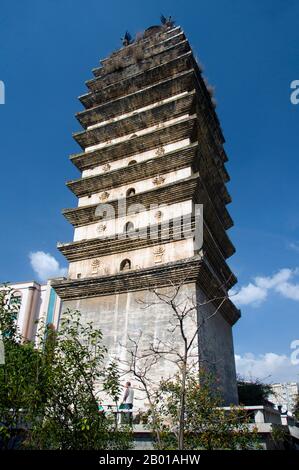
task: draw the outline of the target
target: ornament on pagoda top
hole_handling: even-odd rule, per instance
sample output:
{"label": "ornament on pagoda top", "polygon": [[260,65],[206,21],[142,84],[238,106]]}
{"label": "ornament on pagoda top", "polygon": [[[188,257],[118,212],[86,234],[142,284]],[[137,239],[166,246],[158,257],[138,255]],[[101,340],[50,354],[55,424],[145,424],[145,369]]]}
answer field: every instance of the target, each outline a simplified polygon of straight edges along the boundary
{"label": "ornament on pagoda top", "polygon": [[165,17],[162,13],[160,17],[161,23],[162,25],[168,27],[169,27],[169,28],[174,26],[175,22],[172,18],[171,16]]}
{"label": "ornament on pagoda top", "polygon": [[121,38],[123,46],[125,46],[125,47],[129,45],[133,42],[132,39],[132,38],[131,34],[127,31],[126,31],[124,36],[125,37]]}

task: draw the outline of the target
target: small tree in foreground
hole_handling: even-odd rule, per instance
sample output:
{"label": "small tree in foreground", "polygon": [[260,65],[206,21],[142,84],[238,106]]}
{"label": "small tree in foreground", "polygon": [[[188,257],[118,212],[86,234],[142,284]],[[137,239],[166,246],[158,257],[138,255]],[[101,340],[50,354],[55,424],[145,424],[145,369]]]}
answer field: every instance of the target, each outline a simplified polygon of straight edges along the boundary
{"label": "small tree in foreground", "polygon": [[69,311],[64,314],[58,333],[48,328],[46,337],[43,343],[44,353],[44,361],[48,369],[47,394],[46,399],[41,408],[42,419],[37,419],[28,440],[28,445],[35,448],[50,449],[126,449],[131,447],[131,430],[123,426],[119,426],[112,413],[106,413],[98,407],[102,401],[101,394],[104,390],[107,396],[112,396],[117,402],[117,395],[120,389],[119,378],[115,364],[105,365],[107,351],[102,342],[102,332],[93,327],[92,323],[82,325],[80,311],[73,312]]}
{"label": "small tree in foreground", "polygon": [[[191,296],[184,292],[186,279],[184,279],[178,284],[170,284],[170,289],[165,290],[161,289],[153,289],[149,291],[153,294],[153,300],[145,302],[139,301],[145,309],[154,306],[163,305],[169,312],[169,319],[164,338],[157,336],[148,337],[148,348],[143,352],[144,363],[147,379],[151,374],[151,370],[162,360],[171,364],[174,372],[178,371],[177,379],[180,383],[180,388],[178,408],[179,419],[178,438],[178,449],[184,449],[185,403],[186,388],[189,372],[202,366],[204,362],[200,356],[198,344],[198,340],[200,332],[207,322],[211,321],[215,316],[219,315],[222,305],[229,299],[225,291],[221,296],[217,293],[208,300],[204,299],[200,300],[195,298],[194,292]],[[145,381],[140,381],[136,374],[136,367],[132,367],[134,360],[129,364],[129,369],[144,386]],[[138,347],[135,351],[139,356],[139,361],[142,355],[138,343]],[[150,380],[147,380],[147,388],[146,395],[149,395],[149,384]],[[133,340],[129,337],[131,344]],[[133,344],[133,350],[136,345]]]}
{"label": "small tree in foreground", "polygon": [[45,370],[42,366],[42,356],[40,352],[36,351],[31,343],[21,344],[22,339],[17,327],[16,319],[19,311],[20,305],[18,298],[15,298],[11,289],[6,286],[0,286],[0,328],[3,351],[3,360],[0,366],[0,448],[14,448],[19,446],[24,434],[24,423],[28,420],[28,416],[33,414],[39,410],[41,404],[45,398]]}
{"label": "small tree in foreground", "polygon": [[119,376],[115,364],[107,364],[107,352],[103,344],[101,331],[94,328],[92,324],[83,325],[79,312],[68,311],[63,315],[59,331],[55,331],[49,324],[46,329],[42,326],[39,341],[40,347],[37,351],[32,343],[25,342],[17,330],[16,323],[17,308],[11,301],[11,292],[6,289],[0,292],[0,329],[2,333],[5,352],[5,363],[0,365],[0,448],[8,448],[23,447],[37,449],[125,449],[132,447],[132,434],[129,427],[120,426],[112,413],[104,413],[99,408],[99,404],[107,395],[117,402],[120,389]]}
{"label": "small tree in foreground", "polygon": [[[168,322],[163,331],[158,331],[155,336],[141,333],[129,336],[127,344],[122,346],[126,349],[126,358],[121,361],[124,367],[124,371],[133,375],[139,387],[145,394],[149,407],[148,416],[150,425],[154,435],[157,447],[161,449],[226,448],[250,448],[255,446],[257,434],[248,428],[249,419],[244,410],[233,406],[229,412],[221,409],[223,402],[216,377],[208,374],[207,369],[213,364],[206,364],[201,355],[198,342],[202,328],[216,316],[220,314],[221,306],[228,300],[227,293],[211,295],[209,300],[197,299],[183,291],[185,280],[178,285],[170,285],[170,289],[156,289],[149,291],[154,295],[151,301],[139,301],[145,309],[162,304],[169,313]],[[171,365],[172,377],[159,383],[155,383],[155,370],[163,361]]]}
{"label": "small tree in foreground", "polygon": [[238,388],[239,402],[243,405],[253,406],[271,404],[268,399],[271,393],[272,393],[272,389],[270,384],[266,384],[261,381],[257,379],[253,380],[247,380],[239,377],[237,383]]}
{"label": "small tree in foreground", "polygon": [[[189,450],[202,449],[214,450],[219,449],[254,449],[259,448],[257,430],[249,427],[249,418],[243,408],[233,406],[228,410],[221,407],[221,397],[215,386],[215,380],[203,370],[198,373],[188,373],[186,383],[184,417],[184,448]],[[158,426],[159,442],[156,440],[156,446],[161,449],[178,449],[180,429],[180,419],[181,379],[178,374],[172,379],[161,381],[159,392],[154,408],[155,413],[153,421],[151,408],[148,413],[149,422],[154,429]],[[157,423],[157,416],[160,416]]]}

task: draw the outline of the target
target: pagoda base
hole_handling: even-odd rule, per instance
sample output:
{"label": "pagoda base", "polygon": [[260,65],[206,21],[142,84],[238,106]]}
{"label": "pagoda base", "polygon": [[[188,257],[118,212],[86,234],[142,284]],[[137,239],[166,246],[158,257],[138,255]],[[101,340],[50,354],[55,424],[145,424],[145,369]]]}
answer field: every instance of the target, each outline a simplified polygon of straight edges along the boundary
{"label": "pagoda base", "polygon": [[[104,343],[108,350],[109,360],[114,359],[120,365],[129,360],[128,348],[130,347],[129,336],[136,339],[141,331],[142,335],[140,343],[141,350],[146,350],[150,337],[164,341],[171,340],[172,346],[182,347],[182,341],[177,332],[170,334],[168,331],[173,312],[167,304],[157,303],[156,295],[148,290],[140,290],[63,301],[63,312],[67,309],[80,311],[84,322],[92,322],[94,327],[102,329]],[[195,352],[201,365],[212,372],[220,386],[223,399],[225,405],[238,403],[235,365],[232,334],[232,323],[221,313],[221,309],[213,315],[217,308],[211,303],[204,305],[206,297],[197,282],[190,282],[181,286],[178,299],[183,300],[192,298],[195,306],[194,316],[201,325],[203,318],[207,319],[199,329]],[[156,383],[163,377],[165,379],[174,375],[177,366],[165,359],[160,359],[150,373],[152,381]],[[143,408],[146,404],[145,397],[136,390],[137,406]],[[173,295],[173,288],[168,286],[159,288],[159,293]],[[189,337],[194,333],[196,326],[191,322],[187,327]],[[138,386],[132,374],[128,374],[126,379],[132,382],[133,387]],[[230,303],[227,299],[225,302]]]}

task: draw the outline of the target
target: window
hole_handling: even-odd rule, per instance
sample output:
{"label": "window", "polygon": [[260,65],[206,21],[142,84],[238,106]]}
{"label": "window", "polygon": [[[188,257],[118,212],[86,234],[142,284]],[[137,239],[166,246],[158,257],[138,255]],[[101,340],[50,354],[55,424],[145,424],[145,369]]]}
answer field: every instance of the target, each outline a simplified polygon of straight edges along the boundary
{"label": "window", "polygon": [[136,192],[134,188],[129,188],[126,193],[126,197],[129,197],[135,195]]}
{"label": "window", "polygon": [[11,305],[14,304],[19,305],[21,304],[22,296],[21,292],[17,291],[16,291],[14,292],[13,292],[10,299],[10,303]]}
{"label": "window", "polygon": [[124,227],[124,233],[126,233],[134,231],[134,225],[133,223],[129,221],[129,222],[126,223]]}
{"label": "window", "polygon": [[132,269],[131,268],[131,261],[128,259],[124,259],[120,264],[120,271],[124,271]]}
{"label": "window", "polygon": [[101,215],[100,214],[98,218],[100,219],[98,220],[102,220],[106,218],[107,216],[107,212],[105,209]]}
{"label": "window", "polygon": [[22,299],[22,295],[21,292],[17,291],[16,291],[12,293],[9,301],[11,308],[14,309],[12,313],[12,316],[14,320],[17,320],[19,311],[21,306]]}

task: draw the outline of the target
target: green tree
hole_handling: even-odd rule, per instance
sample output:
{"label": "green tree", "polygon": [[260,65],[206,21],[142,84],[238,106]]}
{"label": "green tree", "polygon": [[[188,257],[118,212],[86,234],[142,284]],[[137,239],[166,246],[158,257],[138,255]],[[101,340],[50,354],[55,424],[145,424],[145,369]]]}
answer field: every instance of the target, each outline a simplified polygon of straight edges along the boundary
{"label": "green tree", "polygon": [[42,343],[44,351],[44,361],[48,369],[46,400],[43,404],[41,412],[42,419],[36,420],[27,443],[31,447],[45,449],[126,449],[132,447],[132,433],[128,427],[118,425],[113,413],[105,413],[99,410],[99,403],[103,401],[102,393],[115,398],[120,387],[117,369],[114,364],[106,365],[106,349],[103,345],[101,331],[93,327],[92,323],[85,324],[81,323],[81,314],[77,311],[73,312],[69,311],[64,314],[58,331],[54,332],[48,327],[46,336]]}
{"label": "green tree", "polygon": [[116,362],[112,361],[106,368],[104,376],[103,389],[107,394],[112,399],[116,406],[117,408],[122,389],[120,382],[120,372],[117,366]]}
{"label": "green tree", "polygon": [[268,398],[272,391],[271,385],[264,383],[257,379],[251,381],[243,379],[239,377],[237,383],[238,387],[239,401],[241,404],[250,406],[251,405],[255,406],[256,405],[264,405],[270,403]]}
{"label": "green tree", "polygon": [[40,327],[39,350],[31,342],[25,342],[17,330],[16,319],[18,312],[18,305],[13,301],[10,289],[3,287],[0,291],[0,325],[5,351],[5,363],[0,366],[0,447],[9,448],[18,446],[37,449],[124,449],[132,447],[132,433],[130,427],[118,426],[114,414],[100,412],[98,405],[103,399],[103,394],[117,398],[117,390],[120,390],[119,375],[115,365],[107,365],[106,349],[103,345],[102,332],[94,328],[92,324],[82,325],[80,313],[68,311],[63,315],[59,331],[55,331],[51,325]]}

